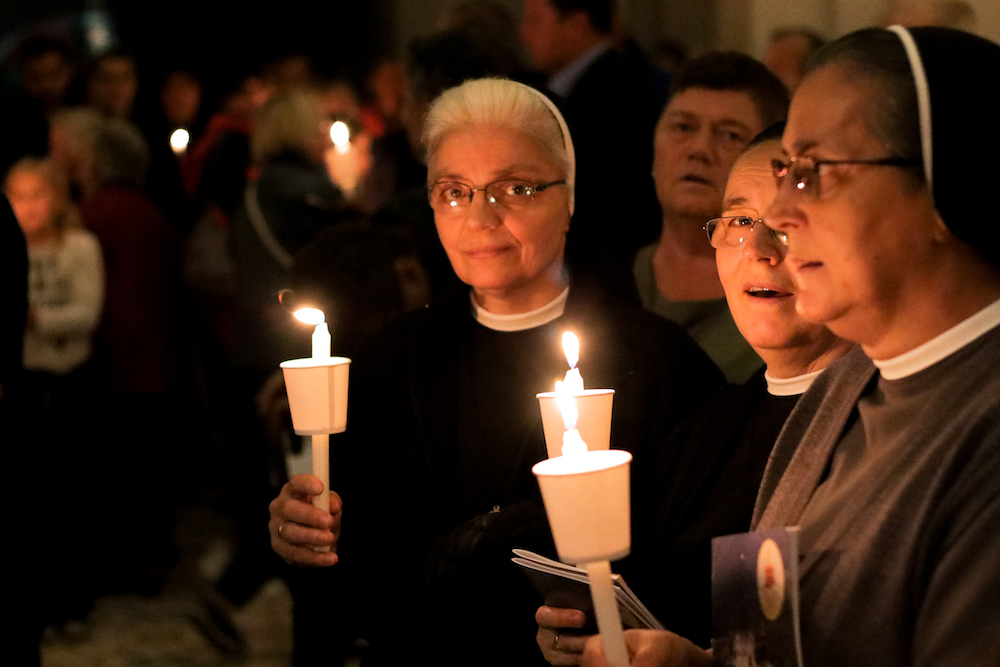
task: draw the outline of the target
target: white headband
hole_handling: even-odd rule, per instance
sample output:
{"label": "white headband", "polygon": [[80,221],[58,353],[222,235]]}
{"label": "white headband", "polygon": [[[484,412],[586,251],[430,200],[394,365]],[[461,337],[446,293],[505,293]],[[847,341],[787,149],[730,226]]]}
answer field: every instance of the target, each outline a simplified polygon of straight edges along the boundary
{"label": "white headband", "polygon": [[887,28],[898,36],[904,47],[909,61],[915,85],[917,96],[921,138],[921,146],[925,177],[928,189],[933,194],[933,155],[931,109],[929,87],[923,63],[917,46],[911,34],[904,26],[894,25]]}
{"label": "white headband", "polygon": [[569,198],[568,207],[571,216],[574,212],[575,198],[575,151],[569,130],[563,116],[554,103],[545,95],[533,87],[517,82],[511,81],[537,95],[551,112],[558,124],[561,132],[568,163],[568,171],[566,179],[569,192]]}

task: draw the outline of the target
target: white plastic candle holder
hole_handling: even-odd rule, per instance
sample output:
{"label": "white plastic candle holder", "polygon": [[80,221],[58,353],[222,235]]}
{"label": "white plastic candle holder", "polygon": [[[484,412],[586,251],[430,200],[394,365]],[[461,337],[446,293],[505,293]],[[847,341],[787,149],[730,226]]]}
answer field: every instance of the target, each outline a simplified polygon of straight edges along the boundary
{"label": "white plastic candle holder", "polygon": [[630,499],[629,472],[632,455],[622,450],[587,451],[578,455],[554,457],[537,463],[531,470],[537,477],[559,558],[564,562],[576,565],[605,560],[618,560],[630,552]]}
{"label": "white plastic candle holder", "polygon": [[343,357],[332,357],[325,359],[305,358],[286,361],[281,363],[291,414],[294,432],[300,435],[315,435],[340,433],[346,430],[350,359]]}
{"label": "white plastic candle holder", "polygon": [[[578,414],[577,429],[589,450],[609,450],[610,440],[614,389],[590,389],[572,393],[577,406]],[[556,400],[556,392],[541,392],[536,395],[539,402],[548,457],[558,457],[562,454],[563,436],[566,428]]]}

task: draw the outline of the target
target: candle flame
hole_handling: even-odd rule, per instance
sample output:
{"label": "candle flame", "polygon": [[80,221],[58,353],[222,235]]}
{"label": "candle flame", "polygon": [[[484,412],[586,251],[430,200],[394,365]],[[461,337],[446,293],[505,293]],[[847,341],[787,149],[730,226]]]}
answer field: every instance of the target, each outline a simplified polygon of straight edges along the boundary
{"label": "candle flame", "polygon": [[305,324],[318,325],[326,321],[323,311],[315,308],[307,307],[305,308],[300,308],[293,313],[294,317]]}
{"label": "candle flame", "polygon": [[336,147],[337,151],[342,154],[347,152],[350,147],[350,130],[347,124],[342,121],[337,121],[332,124],[330,132],[331,139]]}
{"label": "candle flame", "polygon": [[562,344],[565,355],[570,368],[575,368],[579,360],[579,340],[572,332],[566,331],[562,337]]}
{"label": "candle flame", "polygon": [[169,141],[171,148],[175,154],[183,153],[186,149],[190,140],[190,134],[185,128],[178,128],[170,136]]}

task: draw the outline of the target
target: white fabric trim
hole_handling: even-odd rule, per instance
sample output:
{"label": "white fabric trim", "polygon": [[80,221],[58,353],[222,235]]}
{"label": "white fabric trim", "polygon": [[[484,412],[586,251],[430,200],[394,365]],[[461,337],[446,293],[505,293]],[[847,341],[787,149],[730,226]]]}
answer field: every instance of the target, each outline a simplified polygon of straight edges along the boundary
{"label": "white fabric trim", "polygon": [[918,48],[911,34],[904,26],[894,25],[887,28],[898,36],[904,46],[911,68],[917,95],[921,137],[921,144],[925,178],[927,182],[928,189],[933,197],[933,155],[931,105],[930,101],[929,86]]}
{"label": "white fabric trim", "polygon": [[885,360],[873,360],[874,365],[878,368],[883,378],[890,380],[900,379],[917,373],[931,366],[964,347],[1000,324],[1000,299],[970,317],[925,343],[899,356]]}
{"label": "white fabric trim", "polygon": [[551,112],[558,124],[564,141],[564,148],[567,156],[568,168],[566,179],[569,195],[568,207],[570,215],[574,214],[575,202],[575,152],[573,142],[566,121],[557,107],[545,94],[530,86],[518,82],[510,81],[523,87],[538,96]]}
{"label": "white fabric trim", "polygon": [[280,243],[269,226],[259,205],[257,187],[256,182],[249,182],[246,187],[244,200],[247,210],[249,222],[265,249],[281,268],[288,270],[293,266],[293,257]]}
{"label": "white fabric trim", "polygon": [[470,290],[470,298],[473,308],[473,314],[478,322],[484,326],[494,330],[507,332],[527,330],[549,323],[560,317],[564,312],[569,290],[568,286],[556,299],[538,309],[524,313],[505,315],[492,313],[483,309],[476,301],[474,295]]}
{"label": "white fabric trim", "polygon": [[793,396],[803,394],[810,387],[813,382],[825,369],[790,378],[775,378],[770,376],[766,370],[764,375],[767,385],[767,390],[771,395],[778,396]]}

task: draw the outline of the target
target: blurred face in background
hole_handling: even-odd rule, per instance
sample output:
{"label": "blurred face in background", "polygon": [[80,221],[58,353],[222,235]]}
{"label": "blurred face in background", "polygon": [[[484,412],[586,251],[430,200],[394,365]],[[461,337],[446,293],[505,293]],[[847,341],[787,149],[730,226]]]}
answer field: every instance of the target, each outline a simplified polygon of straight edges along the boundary
{"label": "blurred face in background", "polygon": [[65,203],[59,193],[40,170],[27,168],[16,169],[9,174],[6,183],[6,193],[16,217],[29,243],[40,240],[55,231],[55,220]]}
{"label": "blurred face in background", "polygon": [[658,198],[664,212],[696,218],[702,221],[719,216],[727,179],[736,156],[750,140],[764,128],[752,98],[744,92],[693,87],[680,91],[672,97],[658,123],[655,132],[653,174]]}
{"label": "blurred face in background", "polygon": [[571,21],[580,17],[570,16],[565,17],[546,0],[525,0],[520,28],[520,36],[530,54],[535,67],[544,74],[552,75],[573,61],[575,52],[573,43],[574,37]]}
{"label": "blurred face in background", "polygon": [[133,60],[126,56],[109,56],[99,61],[88,82],[87,91],[88,102],[107,116],[119,118],[128,118],[131,114],[138,87],[138,79]]}

